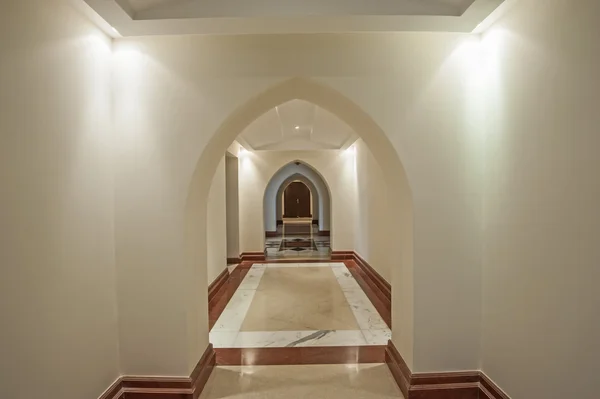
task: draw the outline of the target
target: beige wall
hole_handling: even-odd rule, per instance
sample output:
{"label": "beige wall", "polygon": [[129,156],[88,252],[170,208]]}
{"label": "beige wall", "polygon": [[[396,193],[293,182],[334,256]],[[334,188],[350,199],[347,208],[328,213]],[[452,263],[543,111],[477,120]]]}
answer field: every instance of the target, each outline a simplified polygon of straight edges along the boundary
{"label": "beige wall", "polygon": [[239,186],[238,182],[239,178],[238,173],[238,158],[235,156],[227,154],[225,158],[226,176],[226,222],[227,258],[238,258],[240,254],[239,245]]}
{"label": "beige wall", "polygon": [[[480,311],[480,265],[481,195],[474,166],[480,161],[480,136],[468,131],[471,121],[466,117],[473,60],[463,54],[464,45],[474,40],[468,35],[420,33],[396,34],[251,36],[229,37],[187,36],[131,38],[115,41],[115,124],[120,138],[117,185],[117,235],[119,275],[136,289],[120,293],[119,299],[128,316],[121,326],[122,338],[129,351],[123,354],[126,372],[186,374],[207,344],[206,307],[196,287],[207,285],[205,274],[197,270],[206,262],[205,235],[204,179],[211,179],[220,154],[212,148],[226,149],[232,139],[212,136],[234,111],[263,91],[293,76],[307,77],[335,90],[369,114],[388,137],[384,142],[370,130],[357,132],[378,144],[370,150],[385,164],[393,164],[389,151],[395,151],[404,164],[414,200],[414,225],[400,226],[394,238],[413,230],[414,252],[402,251],[406,264],[414,264],[414,271],[395,268],[395,299],[407,305],[394,304],[394,339],[415,371],[470,369],[479,367]],[[241,219],[241,250],[262,250],[262,234],[251,237],[248,221]],[[333,248],[351,248],[355,240],[334,227]],[[159,199],[142,207],[134,206],[142,199],[155,196]],[[400,178],[402,170],[385,172],[388,179]],[[210,141],[212,154],[199,158]],[[181,314],[171,309],[187,309]],[[195,200],[186,206],[187,198]],[[167,348],[164,341],[174,343]]]}
{"label": "beige wall", "polygon": [[119,368],[115,266],[113,177],[112,151],[114,137],[110,120],[110,81],[111,41],[66,2],[58,0],[3,1],[0,14],[0,167],[0,199],[0,313],[3,317],[0,332],[0,398],[28,399],[34,396],[69,399],[96,398],[118,377]]}
{"label": "beige wall", "polygon": [[392,280],[392,269],[395,263],[398,245],[394,241],[394,227],[390,220],[390,212],[400,211],[389,207],[386,183],[380,167],[363,140],[359,140],[351,147],[356,153],[356,196],[357,206],[354,218],[356,223],[355,230],[355,250],[364,259],[383,277],[390,283]]}
{"label": "beige wall", "polygon": [[[385,134],[386,141],[374,139],[373,132],[358,130],[380,165],[386,182],[403,170],[384,167],[393,163],[388,151],[400,157],[410,184],[415,224],[394,226],[389,238],[401,248],[411,244],[414,252],[398,251],[403,265],[392,265],[394,340],[414,371],[442,371],[481,368],[514,397],[591,398],[597,354],[599,297],[593,284],[599,279],[599,165],[597,47],[599,3],[593,0],[522,0],[483,37],[435,33],[213,37],[202,36],[129,38],[114,42],[112,58],[110,41],[63,1],[28,1],[3,4],[0,49],[0,108],[2,200],[2,279],[3,349],[1,397],[24,398],[23,386],[33,372],[40,377],[35,388],[62,398],[94,398],[120,374],[188,375],[208,343],[206,293],[209,236],[214,233],[207,213],[209,184],[189,184],[212,180],[229,141],[213,135],[235,110],[260,93],[290,77],[308,78],[336,91],[369,115]],[[355,190],[353,173],[330,176],[346,153],[328,160],[306,159],[342,190]],[[263,218],[243,211],[240,250],[262,250],[262,236],[252,232]],[[355,244],[354,226],[333,214],[333,249],[350,249]],[[271,171],[259,162],[246,161],[244,174],[255,177],[256,191]],[[334,199],[334,211],[369,206],[370,197],[355,202],[350,194]],[[394,197],[388,191],[388,207],[405,211],[407,193]],[[111,124],[111,62],[113,68],[113,130]],[[220,148],[206,158],[201,156],[211,143]]]}
{"label": "beige wall", "polygon": [[[313,167],[323,178],[329,189],[331,197],[331,244],[333,250],[352,250],[354,246],[354,228],[351,215],[354,215],[355,194],[354,189],[355,185],[354,158],[353,154],[341,151],[260,151],[243,153],[240,157],[239,172],[240,206],[240,244],[243,251],[264,251],[264,216],[263,201],[267,187],[272,178],[283,167],[296,160],[301,161]],[[280,184],[273,184],[271,188],[271,194],[275,193]],[[305,170],[292,165],[291,171]],[[275,210],[273,206],[271,218],[274,223]],[[287,175],[281,175],[278,181],[283,181]]]}
{"label": "beige wall", "polygon": [[600,294],[596,285],[600,278],[600,158],[597,153],[600,146],[600,82],[598,78],[600,26],[597,19],[600,14],[600,3],[594,0],[521,0],[484,36],[482,46],[488,57],[490,119],[484,132],[487,140],[483,282],[483,313],[482,368],[514,398],[597,398],[597,360],[600,354]]}
{"label": "beige wall", "polygon": [[219,164],[216,172],[213,178],[209,193],[207,213],[207,261],[208,277],[207,281],[209,284],[214,281],[221,272],[226,268],[227,262],[227,235],[226,212],[226,178],[225,161],[226,157],[223,157]]}

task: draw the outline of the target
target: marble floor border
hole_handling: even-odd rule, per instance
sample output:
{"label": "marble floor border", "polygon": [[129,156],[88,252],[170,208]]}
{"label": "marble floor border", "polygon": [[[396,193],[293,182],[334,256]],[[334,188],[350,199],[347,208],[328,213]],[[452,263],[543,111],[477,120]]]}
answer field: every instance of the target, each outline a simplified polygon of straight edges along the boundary
{"label": "marble floor border", "polygon": [[[232,271],[229,279],[217,296],[215,303],[209,311],[210,341],[218,348],[292,347],[354,345],[376,346],[385,344],[391,336],[388,321],[384,319],[386,313],[380,314],[381,305],[372,302],[379,297],[373,293],[369,294],[364,291],[365,287],[371,289],[356,271],[356,264],[345,262],[300,262],[303,263],[244,262]],[[251,303],[253,294],[258,286],[265,269],[272,267],[331,267],[334,274],[357,320],[360,330],[344,330],[336,331],[330,330],[308,331],[270,331],[240,332],[239,330]],[[232,299],[235,306],[227,308]],[[217,326],[221,314],[225,316]]]}
{"label": "marble floor border", "polygon": [[210,341],[215,348],[239,348],[284,347],[296,347],[319,346],[323,347],[332,346],[372,346],[385,345],[391,337],[391,332],[388,328],[379,330],[343,330],[287,331],[212,331],[209,333]]}
{"label": "marble floor border", "polygon": [[298,347],[276,348],[215,348],[216,360],[217,365],[283,365],[306,364],[346,364],[369,363],[385,363],[385,352],[386,346],[338,346],[336,347]]}

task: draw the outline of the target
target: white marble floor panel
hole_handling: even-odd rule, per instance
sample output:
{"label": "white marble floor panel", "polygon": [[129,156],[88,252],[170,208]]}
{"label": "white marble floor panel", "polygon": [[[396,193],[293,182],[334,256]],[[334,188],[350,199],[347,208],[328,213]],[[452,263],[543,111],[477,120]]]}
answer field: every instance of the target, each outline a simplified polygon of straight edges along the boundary
{"label": "white marble floor panel", "polygon": [[353,290],[344,290],[343,292],[357,320],[360,330],[377,330],[388,329],[387,325],[368,298],[366,294],[360,288]]}
{"label": "white marble floor panel", "polygon": [[[391,336],[391,332],[375,308],[345,265],[339,261],[330,263],[297,263],[257,264],[253,265],[215,324],[209,335],[210,341],[215,348],[238,348],[324,346],[386,345]],[[360,330],[273,331],[240,331],[242,325],[265,270],[271,267],[331,267],[334,274],[357,321]]]}

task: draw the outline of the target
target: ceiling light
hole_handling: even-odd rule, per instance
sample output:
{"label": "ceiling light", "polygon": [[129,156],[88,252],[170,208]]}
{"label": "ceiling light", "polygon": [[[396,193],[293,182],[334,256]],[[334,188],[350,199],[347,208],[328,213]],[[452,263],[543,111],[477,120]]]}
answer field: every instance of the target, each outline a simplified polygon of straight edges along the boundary
{"label": "ceiling light", "polygon": [[301,129],[300,128],[300,126],[296,125],[295,128],[297,130]]}

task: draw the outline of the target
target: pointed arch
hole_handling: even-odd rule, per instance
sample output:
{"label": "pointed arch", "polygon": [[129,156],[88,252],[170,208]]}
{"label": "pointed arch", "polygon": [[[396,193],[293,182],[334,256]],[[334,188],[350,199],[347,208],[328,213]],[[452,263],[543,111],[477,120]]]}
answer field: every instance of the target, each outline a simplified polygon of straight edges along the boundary
{"label": "pointed arch", "polygon": [[279,192],[284,182],[293,175],[298,174],[303,176],[308,179],[315,189],[316,194],[318,198],[318,212],[319,226],[320,230],[329,230],[331,217],[331,193],[329,185],[323,175],[312,165],[308,162],[303,160],[295,160],[285,164],[276,171],[270,178],[263,195],[264,225],[266,231],[271,231],[275,229],[277,217],[277,211],[276,202],[279,197]]}
{"label": "pointed arch", "polygon": [[311,192],[311,206],[313,218],[313,222],[319,219],[320,211],[319,202],[322,200],[316,187],[310,179],[302,174],[297,173],[290,176],[284,180],[277,190],[275,197],[275,214],[277,223],[282,220],[283,214],[283,208],[284,192],[288,185],[295,181],[299,181],[305,184]]}
{"label": "pointed arch", "polygon": [[249,124],[273,107],[294,99],[298,99],[310,102],[334,114],[354,130],[364,141],[380,165],[386,182],[389,203],[393,205],[395,212],[389,216],[393,224],[397,227],[394,242],[395,258],[398,264],[393,272],[392,283],[393,296],[392,301],[394,319],[393,339],[407,362],[412,365],[413,351],[414,298],[413,269],[413,212],[411,191],[405,170],[394,147],[381,127],[361,108],[345,96],[333,89],[311,79],[295,77],[284,81],[264,91],[240,106],[227,117],[212,136],[199,158],[189,186],[187,199],[183,233],[185,237],[185,259],[191,273],[197,273],[206,260],[206,255],[198,242],[206,242],[206,201],[211,181],[220,159],[228,147]]}

